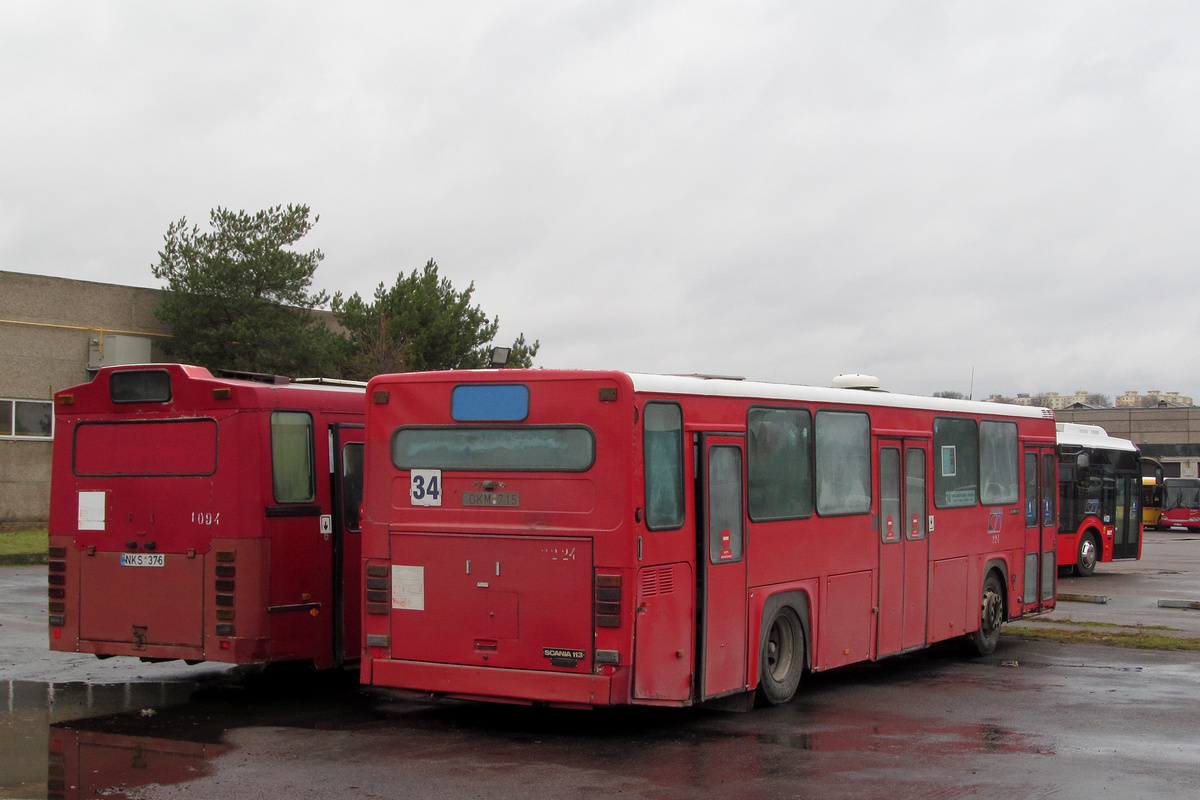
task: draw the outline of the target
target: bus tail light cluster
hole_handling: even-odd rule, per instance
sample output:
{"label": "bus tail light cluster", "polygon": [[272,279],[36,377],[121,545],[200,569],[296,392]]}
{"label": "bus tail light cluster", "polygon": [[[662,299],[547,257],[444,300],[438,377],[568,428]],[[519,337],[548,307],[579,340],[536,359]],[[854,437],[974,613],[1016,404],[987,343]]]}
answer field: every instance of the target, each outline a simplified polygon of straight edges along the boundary
{"label": "bus tail light cluster", "polygon": [[236,551],[225,551],[217,550],[215,554],[215,602],[217,606],[215,616],[217,621],[215,632],[217,636],[228,637],[236,636],[235,617],[235,601]]}
{"label": "bus tail light cluster", "polygon": [[367,614],[384,615],[390,614],[390,567],[385,564],[369,564],[366,568],[366,610]]}
{"label": "bus tail light cluster", "polygon": [[596,627],[616,628],[621,626],[622,582],[622,574],[606,574],[596,573],[595,578],[595,623]]}
{"label": "bus tail light cluster", "polygon": [[48,551],[49,558],[48,565],[48,622],[53,631],[54,638],[61,638],[61,629],[66,624],[66,599],[67,587],[66,547],[50,547]]}

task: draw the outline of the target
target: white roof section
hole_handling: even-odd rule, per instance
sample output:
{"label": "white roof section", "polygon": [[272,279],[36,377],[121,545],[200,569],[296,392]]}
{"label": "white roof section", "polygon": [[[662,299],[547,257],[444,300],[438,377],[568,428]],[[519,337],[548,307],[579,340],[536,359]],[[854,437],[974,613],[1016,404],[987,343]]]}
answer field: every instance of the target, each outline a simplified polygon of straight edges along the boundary
{"label": "white roof section", "polygon": [[635,391],[660,394],[723,396],[768,401],[790,401],[884,407],[893,407],[956,413],[966,413],[1000,417],[1050,419],[1054,413],[1048,409],[996,403],[917,396],[870,390],[816,387],[693,376],[672,376],[629,373]]}
{"label": "white roof section", "polygon": [[1056,425],[1058,443],[1090,448],[1138,452],[1137,446],[1130,440],[1109,436],[1101,426],[1059,422]]}

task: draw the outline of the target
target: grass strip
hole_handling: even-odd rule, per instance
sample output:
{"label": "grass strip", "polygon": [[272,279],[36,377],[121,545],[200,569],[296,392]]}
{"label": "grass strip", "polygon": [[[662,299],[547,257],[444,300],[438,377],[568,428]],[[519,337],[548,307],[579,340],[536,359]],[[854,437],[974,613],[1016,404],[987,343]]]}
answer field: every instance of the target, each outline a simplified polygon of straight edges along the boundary
{"label": "grass strip", "polygon": [[48,535],[46,529],[32,529],[28,530],[0,531],[0,555],[34,553],[46,553],[48,546]]}
{"label": "grass strip", "polygon": [[1200,651],[1200,639],[1178,637],[1159,632],[1163,630],[1173,630],[1161,626],[1149,627],[1121,626],[1103,623],[1060,623],[1056,625],[1035,626],[1023,625],[1010,625],[1003,628],[1004,634],[1025,638],[1064,643],[1080,643],[1099,644],[1129,648],[1170,651]]}

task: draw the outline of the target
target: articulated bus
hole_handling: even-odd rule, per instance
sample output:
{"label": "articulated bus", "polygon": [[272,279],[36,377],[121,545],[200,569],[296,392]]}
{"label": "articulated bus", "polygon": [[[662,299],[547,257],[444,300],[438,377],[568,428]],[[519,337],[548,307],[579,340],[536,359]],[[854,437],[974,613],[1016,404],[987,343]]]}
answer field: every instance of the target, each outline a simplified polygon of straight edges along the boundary
{"label": "articulated bus", "polygon": [[1138,447],[1129,440],[1111,437],[1099,426],[1057,422],[1060,488],[1058,544],[1058,560],[1061,568],[1071,568],[1076,575],[1089,576],[1094,573],[1097,563],[1140,558],[1142,537],[1141,495],[1142,467]]}
{"label": "articulated bus", "polygon": [[984,655],[995,649],[1003,621],[1054,607],[1057,461],[1052,411],[1015,406],[899,395],[861,389],[800,387],[715,378],[638,375],[607,371],[481,370],[376,376],[368,386],[363,535],[365,598],[362,682],[438,696],[571,707],[635,704],[685,706],[707,702],[733,707],[789,701],[805,669],[819,671],[955,640]]}
{"label": "articulated bus", "polygon": [[1191,531],[1200,530],[1200,479],[1192,478],[1164,478],[1162,485],[1162,508],[1159,524],[1164,530],[1175,526],[1184,527]]}
{"label": "articulated bus", "polygon": [[274,379],[219,378],[202,368],[173,364],[101,368],[92,381],[57,393],[49,531],[49,639],[51,649],[114,656],[253,664],[298,661],[328,669],[360,655],[361,584],[359,510],[361,504],[364,388]]}

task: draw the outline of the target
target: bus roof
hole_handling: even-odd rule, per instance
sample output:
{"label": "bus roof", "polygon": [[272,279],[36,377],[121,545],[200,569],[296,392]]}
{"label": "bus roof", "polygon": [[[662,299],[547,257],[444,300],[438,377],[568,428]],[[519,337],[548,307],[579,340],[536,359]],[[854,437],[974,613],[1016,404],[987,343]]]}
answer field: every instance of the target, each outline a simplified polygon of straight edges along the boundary
{"label": "bus roof", "polygon": [[1060,422],[1056,423],[1058,443],[1091,448],[1137,452],[1138,448],[1132,441],[1109,436],[1101,426]]}
{"label": "bus roof", "polygon": [[1010,417],[1047,419],[1052,418],[1053,412],[1048,409],[1007,404],[896,394],[884,391],[794,385],[697,376],[680,376],[637,374],[630,373],[635,391],[666,394],[710,395],[768,400],[785,400],[909,408],[914,409]]}

